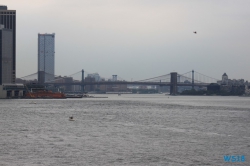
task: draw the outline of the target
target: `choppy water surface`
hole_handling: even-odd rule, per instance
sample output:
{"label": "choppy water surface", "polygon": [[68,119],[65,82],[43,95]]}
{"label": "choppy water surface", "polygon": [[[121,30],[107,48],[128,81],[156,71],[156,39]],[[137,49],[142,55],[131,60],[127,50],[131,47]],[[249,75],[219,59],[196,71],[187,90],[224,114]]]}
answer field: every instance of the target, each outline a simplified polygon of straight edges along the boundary
{"label": "choppy water surface", "polygon": [[[166,96],[162,94],[152,95],[124,95],[119,96],[115,95],[104,95],[110,98],[104,99],[90,99],[34,100],[0,100],[0,165],[26,165],[103,165],[181,165],[227,165],[223,158],[224,155],[245,155],[246,161],[242,163],[237,163],[240,165],[250,165],[250,98],[245,97],[210,97]],[[73,114],[75,121],[69,121],[68,117]]]}

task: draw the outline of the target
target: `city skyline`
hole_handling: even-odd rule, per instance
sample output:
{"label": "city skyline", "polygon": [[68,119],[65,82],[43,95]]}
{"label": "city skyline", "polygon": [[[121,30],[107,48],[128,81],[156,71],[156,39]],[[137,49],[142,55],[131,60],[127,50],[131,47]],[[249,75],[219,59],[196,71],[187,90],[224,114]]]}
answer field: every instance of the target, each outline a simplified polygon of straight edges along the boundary
{"label": "city skyline", "polygon": [[[36,36],[37,33],[57,33],[55,75],[66,75],[71,74],[82,69],[92,72],[97,72],[102,76],[106,77],[115,74],[127,80],[145,79],[175,71],[182,73],[193,69],[210,76],[220,79],[222,74],[225,72],[232,78],[250,80],[248,73],[249,50],[250,39],[248,31],[249,23],[248,19],[250,15],[247,6],[249,6],[250,2],[244,0],[237,3],[231,0],[227,1],[224,0],[219,2],[215,1],[204,2],[194,1],[187,2],[181,1],[176,2],[172,1],[165,2],[160,0],[152,2],[148,1],[97,1],[81,1],[75,0],[70,2],[48,1],[41,1],[35,2],[27,0],[23,3],[10,0],[4,0],[2,4],[7,5],[9,9],[17,10],[18,15],[17,24],[17,78],[31,74],[30,71],[36,71],[36,51],[37,53]],[[29,23],[24,21],[29,19]],[[195,30],[197,34],[193,33]]]}

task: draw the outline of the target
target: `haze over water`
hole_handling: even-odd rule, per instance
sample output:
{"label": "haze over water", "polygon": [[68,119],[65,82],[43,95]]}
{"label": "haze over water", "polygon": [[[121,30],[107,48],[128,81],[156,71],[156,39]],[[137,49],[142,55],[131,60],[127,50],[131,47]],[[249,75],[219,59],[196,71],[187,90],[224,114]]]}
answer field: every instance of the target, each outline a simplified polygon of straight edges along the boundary
{"label": "haze over water", "polygon": [[[33,165],[37,166],[44,165],[153,165],[224,165],[228,164],[224,160],[224,155],[245,155],[246,162],[236,164],[248,165],[250,162],[250,98],[244,97],[235,97],[201,96],[197,97],[183,96],[166,96],[162,94],[148,95],[126,95],[122,94],[121,96],[113,95],[104,95],[110,97],[106,99],[96,99],[92,98],[55,100],[27,100],[23,99],[17,100],[0,100],[0,166],[19,165]],[[74,116],[75,121],[68,121],[70,115]]]}

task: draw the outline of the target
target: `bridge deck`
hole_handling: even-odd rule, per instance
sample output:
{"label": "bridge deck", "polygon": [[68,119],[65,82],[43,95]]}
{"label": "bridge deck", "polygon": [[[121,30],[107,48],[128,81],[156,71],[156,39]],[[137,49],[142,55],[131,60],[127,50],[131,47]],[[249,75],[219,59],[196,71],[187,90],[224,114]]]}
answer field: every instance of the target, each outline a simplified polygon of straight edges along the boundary
{"label": "bridge deck", "polygon": [[[169,82],[133,82],[119,81],[115,82],[104,81],[102,82],[88,82],[80,83],[82,82],[65,83],[44,83],[44,85],[56,85],[60,86],[61,84],[61,86],[66,85],[117,85],[121,84],[134,85],[154,85],[165,86],[169,86],[172,84]],[[192,86],[193,84],[191,83],[177,83],[177,86]],[[206,83],[194,83],[194,87],[195,86],[206,86],[210,84]]]}

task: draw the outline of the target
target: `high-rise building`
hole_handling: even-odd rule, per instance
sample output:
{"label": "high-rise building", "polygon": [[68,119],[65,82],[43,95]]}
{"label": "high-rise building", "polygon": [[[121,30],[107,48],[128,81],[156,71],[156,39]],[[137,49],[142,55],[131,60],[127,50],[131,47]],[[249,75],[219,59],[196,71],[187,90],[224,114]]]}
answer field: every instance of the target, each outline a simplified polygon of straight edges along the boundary
{"label": "high-rise building", "polygon": [[0,25],[0,85],[5,84],[9,84],[14,82],[13,79],[12,74],[13,56],[12,58],[13,52],[13,37],[12,39],[13,34],[11,30],[9,29],[5,29],[3,25]]}
{"label": "high-rise building", "polygon": [[54,80],[55,68],[55,35],[54,33],[52,34],[38,34],[38,79],[39,83],[49,82]]}
{"label": "high-rise building", "polygon": [[[1,32],[2,36],[1,37],[1,46],[2,46],[0,55],[1,57],[1,62],[0,73],[4,73],[4,79],[2,74],[1,79],[6,80],[2,82],[9,83],[15,83],[16,75],[16,10],[8,10],[7,6],[1,5],[0,6],[0,18]],[[9,71],[6,73],[2,70]]]}

